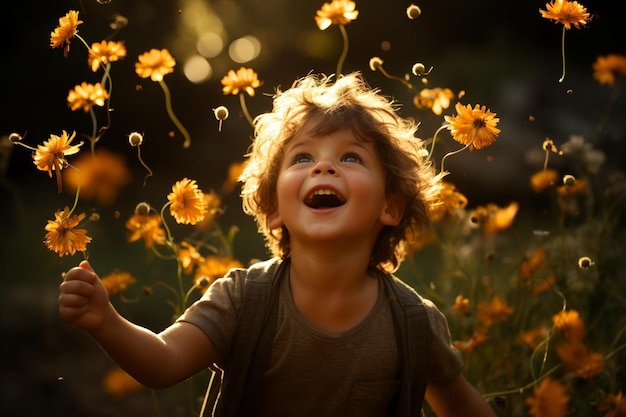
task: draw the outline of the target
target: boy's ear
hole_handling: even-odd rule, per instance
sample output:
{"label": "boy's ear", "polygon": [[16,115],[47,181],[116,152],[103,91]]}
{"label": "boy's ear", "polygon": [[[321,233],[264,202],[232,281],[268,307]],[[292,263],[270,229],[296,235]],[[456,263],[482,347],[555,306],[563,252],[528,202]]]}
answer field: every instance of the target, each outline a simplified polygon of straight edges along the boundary
{"label": "boy's ear", "polygon": [[383,225],[392,226],[397,226],[400,222],[404,213],[406,203],[403,198],[398,195],[392,195],[387,197],[385,206],[381,214],[380,220]]}
{"label": "boy's ear", "polygon": [[269,229],[269,230],[273,230],[281,228],[284,224],[283,220],[278,211],[277,209],[273,214],[267,216],[267,225]]}

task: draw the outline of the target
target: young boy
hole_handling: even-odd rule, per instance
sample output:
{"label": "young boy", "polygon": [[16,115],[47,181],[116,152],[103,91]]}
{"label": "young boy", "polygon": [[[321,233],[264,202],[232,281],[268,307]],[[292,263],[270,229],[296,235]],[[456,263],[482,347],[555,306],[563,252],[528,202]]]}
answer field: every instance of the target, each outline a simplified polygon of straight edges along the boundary
{"label": "young boy", "polygon": [[390,274],[397,269],[404,256],[406,242],[426,225],[429,205],[435,201],[440,179],[425,161],[421,142],[415,138],[415,125],[397,116],[393,103],[368,86],[359,74],[348,74],[333,81],[328,77],[311,75],[297,81],[290,89],[275,94],[273,111],[255,119],[255,137],[248,164],[241,178],[244,211],[254,216],[274,258],[246,269],[233,270],[217,281],[174,324],[158,334],[127,321],[111,306],[105,289],[86,260],[68,272],[60,288],[59,307],[62,318],[89,333],[120,366],[147,387],[164,388],[182,381],[212,365],[224,370],[222,392],[215,413],[221,416],[420,416],[424,397],[438,416],[495,416],[491,408],[463,376],[460,355],[451,345],[447,322],[435,306]]}

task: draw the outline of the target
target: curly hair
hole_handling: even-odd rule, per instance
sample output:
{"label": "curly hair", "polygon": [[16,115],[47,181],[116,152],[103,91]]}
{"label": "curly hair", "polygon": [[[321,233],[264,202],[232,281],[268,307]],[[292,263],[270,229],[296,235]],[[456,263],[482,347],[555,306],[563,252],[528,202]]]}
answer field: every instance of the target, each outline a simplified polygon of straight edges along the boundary
{"label": "curly hair", "polygon": [[289,231],[285,228],[270,230],[267,220],[277,211],[277,193],[276,186],[285,147],[307,124],[307,130],[317,136],[327,135],[343,128],[350,128],[358,139],[373,143],[384,168],[386,192],[387,196],[399,196],[404,204],[404,211],[398,226],[383,226],[372,251],[370,266],[386,272],[394,272],[405,257],[408,243],[428,226],[428,212],[430,207],[436,203],[442,181],[427,160],[423,142],[414,136],[418,125],[397,115],[398,109],[394,101],[381,95],[379,90],[370,88],[359,72],[340,76],[334,83],[331,76],[319,75],[309,75],[298,80],[286,91],[277,90],[274,96],[272,111],[258,116],[254,119],[255,137],[250,150],[246,166],[241,175],[243,206],[244,212],[254,217],[260,232],[264,235],[267,247],[274,256],[286,257],[290,256]]}

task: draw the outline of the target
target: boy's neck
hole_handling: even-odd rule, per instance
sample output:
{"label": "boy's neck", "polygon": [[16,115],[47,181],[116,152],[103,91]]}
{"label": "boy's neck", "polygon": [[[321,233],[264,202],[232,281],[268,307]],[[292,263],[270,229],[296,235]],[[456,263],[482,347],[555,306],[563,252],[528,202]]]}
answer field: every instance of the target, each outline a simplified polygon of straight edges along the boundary
{"label": "boy's neck", "polygon": [[325,292],[348,291],[360,289],[364,281],[371,277],[368,272],[369,257],[357,252],[350,253],[312,252],[295,251],[291,255],[291,280],[313,291]]}

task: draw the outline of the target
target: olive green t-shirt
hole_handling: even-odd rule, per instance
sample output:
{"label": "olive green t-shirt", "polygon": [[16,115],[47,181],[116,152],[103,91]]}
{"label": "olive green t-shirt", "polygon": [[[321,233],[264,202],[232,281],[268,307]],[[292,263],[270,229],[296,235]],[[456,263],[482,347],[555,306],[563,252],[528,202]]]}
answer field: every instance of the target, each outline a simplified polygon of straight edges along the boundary
{"label": "olive green t-shirt", "polygon": [[[398,354],[392,314],[384,293],[384,286],[380,283],[378,299],[373,309],[361,323],[346,332],[329,333],[316,328],[299,313],[292,299],[288,279],[282,279],[276,331],[268,367],[265,374],[262,402],[257,410],[259,416],[272,416],[326,417],[341,416],[378,417],[387,415],[390,402],[398,390]],[[241,281],[236,274],[229,274],[224,278],[217,280],[198,301],[191,306],[179,319],[197,326],[209,337],[218,355],[218,366],[225,368],[236,326],[237,314],[241,304]],[[459,353],[451,345],[446,319],[431,302],[425,300],[430,324],[431,340],[430,370],[428,380],[431,384],[445,384],[454,380],[463,371]]]}

